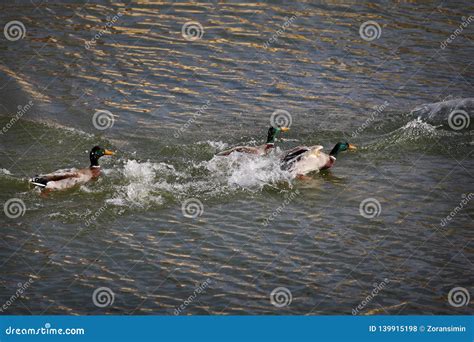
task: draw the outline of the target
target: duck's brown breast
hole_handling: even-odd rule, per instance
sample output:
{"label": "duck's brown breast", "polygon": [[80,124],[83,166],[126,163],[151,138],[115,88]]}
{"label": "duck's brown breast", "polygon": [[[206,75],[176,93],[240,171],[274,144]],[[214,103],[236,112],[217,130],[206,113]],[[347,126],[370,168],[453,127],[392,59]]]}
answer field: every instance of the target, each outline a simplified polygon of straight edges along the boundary
{"label": "duck's brown breast", "polygon": [[89,170],[90,173],[92,178],[96,178],[100,176],[101,172],[101,171],[100,167],[93,167],[89,168]]}
{"label": "duck's brown breast", "polygon": [[330,157],[326,164],[320,169],[323,170],[331,168],[334,165],[335,161],[336,160]]}

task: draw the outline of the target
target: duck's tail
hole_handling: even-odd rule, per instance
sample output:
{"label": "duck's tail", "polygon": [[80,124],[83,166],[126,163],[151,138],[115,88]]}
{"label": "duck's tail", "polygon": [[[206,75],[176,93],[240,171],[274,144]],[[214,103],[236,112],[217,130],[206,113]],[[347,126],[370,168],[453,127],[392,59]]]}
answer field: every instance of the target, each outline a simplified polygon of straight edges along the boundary
{"label": "duck's tail", "polygon": [[44,178],[36,176],[30,179],[29,180],[30,184],[32,184],[36,186],[44,188],[46,185],[48,181]]}

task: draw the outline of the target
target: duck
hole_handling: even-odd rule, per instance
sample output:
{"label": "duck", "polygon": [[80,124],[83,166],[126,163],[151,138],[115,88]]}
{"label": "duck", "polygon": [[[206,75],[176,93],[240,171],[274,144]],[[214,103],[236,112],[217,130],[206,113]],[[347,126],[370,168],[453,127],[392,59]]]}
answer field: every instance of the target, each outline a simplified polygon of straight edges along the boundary
{"label": "duck", "polygon": [[289,129],[289,127],[284,127],[276,126],[278,127],[270,126],[267,137],[266,143],[258,146],[238,146],[219,152],[216,156],[227,156],[235,152],[237,152],[262,156],[267,154],[275,147],[275,143],[278,135],[282,132],[287,132]]}
{"label": "duck", "polygon": [[299,146],[286,152],[281,159],[281,169],[289,171],[294,173],[298,176],[304,176],[309,173],[315,171],[319,171],[331,168],[335,164],[338,153],[347,150],[357,150],[356,146],[347,142],[338,142],[334,147],[329,154],[323,152],[323,146],[319,145],[311,146]]}
{"label": "duck", "polygon": [[45,191],[69,189],[77,185],[81,185],[99,177],[101,173],[100,166],[98,162],[101,157],[104,156],[114,155],[114,152],[103,148],[99,146],[94,146],[91,150],[89,155],[91,164],[88,168],[78,169],[74,168],[68,169],[63,169],[47,174],[37,175],[29,180],[30,184],[43,189]]}

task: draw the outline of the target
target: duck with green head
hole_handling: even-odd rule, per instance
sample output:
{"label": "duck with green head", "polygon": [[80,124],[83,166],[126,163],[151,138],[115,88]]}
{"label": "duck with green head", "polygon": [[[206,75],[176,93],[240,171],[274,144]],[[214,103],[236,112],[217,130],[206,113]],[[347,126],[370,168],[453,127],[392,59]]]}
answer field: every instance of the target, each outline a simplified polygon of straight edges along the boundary
{"label": "duck with green head", "polygon": [[281,160],[281,168],[293,172],[298,176],[303,176],[313,171],[317,171],[331,168],[334,164],[339,153],[348,150],[356,150],[356,146],[352,145],[347,142],[338,142],[334,147],[329,154],[322,152],[323,146],[317,145],[308,147],[306,146],[299,146],[285,153]]}
{"label": "duck with green head", "polygon": [[47,174],[37,175],[30,179],[30,183],[46,191],[67,189],[77,185],[85,184],[85,183],[100,176],[101,170],[98,162],[100,157],[115,154],[111,151],[95,145],[90,152],[89,157],[91,165],[87,168],[79,169],[74,168],[68,169],[63,169]]}
{"label": "duck with green head", "polygon": [[265,155],[271,151],[274,147],[278,136],[281,132],[286,132],[290,129],[287,127],[279,127],[281,126],[276,127],[270,126],[267,137],[266,143],[258,146],[238,146],[222,151],[217,154],[219,156],[227,156],[232,153],[237,152],[249,154],[261,155]]}

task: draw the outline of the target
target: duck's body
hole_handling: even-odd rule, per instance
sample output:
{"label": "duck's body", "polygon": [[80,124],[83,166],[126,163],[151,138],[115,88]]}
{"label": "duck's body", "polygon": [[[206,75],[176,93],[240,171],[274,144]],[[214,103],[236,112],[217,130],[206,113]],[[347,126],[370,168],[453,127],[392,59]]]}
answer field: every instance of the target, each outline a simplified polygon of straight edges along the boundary
{"label": "duck's body", "polygon": [[220,156],[227,156],[235,152],[259,155],[259,156],[266,155],[270,150],[274,148],[274,144],[262,144],[264,145],[256,146],[257,147],[249,146],[237,146],[224,151],[219,152],[217,155]]}
{"label": "duck's body", "polygon": [[299,176],[302,176],[314,171],[318,171],[331,168],[335,163],[337,154],[341,151],[344,151],[348,149],[355,149],[356,147],[348,143],[338,143],[329,154],[322,152],[323,146],[317,145],[308,147],[306,146],[299,146],[285,153],[281,160],[281,168],[292,172]]}
{"label": "duck's body", "polygon": [[96,168],[89,167],[91,168],[77,169],[70,169],[58,170],[49,174],[39,175],[31,179],[30,182],[35,185],[41,187],[45,189],[54,190],[60,190],[70,188],[77,185],[81,185],[86,183],[95,178],[100,177],[100,167]]}
{"label": "duck's body", "polygon": [[91,166],[88,168],[78,169],[74,168],[68,169],[63,169],[47,174],[38,175],[30,179],[30,183],[43,189],[48,191],[55,190],[62,190],[71,188],[77,185],[81,185],[99,177],[102,172],[98,163],[98,159],[104,155],[111,155],[114,153],[96,146],[91,150],[90,154]]}
{"label": "duck's body", "polygon": [[287,170],[294,172],[299,175],[304,175],[308,173],[316,170],[320,170],[331,167],[333,163],[333,158],[321,151],[324,147],[320,145],[310,146],[311,147],[303,146],[299,146],[287,152],[282,159],[282,169]]}
{"label": "duck's body", "polygon": [[235,152],[258,155],[261,156],[268,154],[274,147],[277,136],[280,132],[285,132],[290,129],[286,127],[276,127],[271,126],[268,131],[268,135],[266,143],[258,146],[238,146],[222,151],[217,154],[219,156],[227,156]]}

